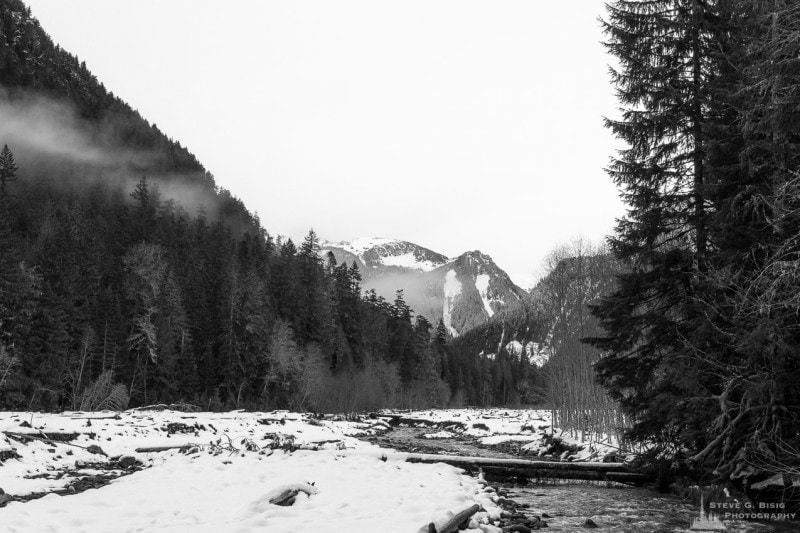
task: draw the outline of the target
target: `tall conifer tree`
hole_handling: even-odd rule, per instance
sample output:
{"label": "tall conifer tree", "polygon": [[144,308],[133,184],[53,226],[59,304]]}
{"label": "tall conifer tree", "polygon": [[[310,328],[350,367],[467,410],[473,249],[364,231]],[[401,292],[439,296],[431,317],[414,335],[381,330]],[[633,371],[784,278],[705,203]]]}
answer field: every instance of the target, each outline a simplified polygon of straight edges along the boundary
{"label": "tall conifer tree", "polygon": [[608,4],[608,16],[604,23],[608,49],[619,60],[619,67],[610,71],[622,108],[621,120],[607,119],[607,126],[627,145],[607,169],[629,206],[628,215],[619,221],[615,235],[610,241],[613,253],[626,264],[628,272],[620,277],[619,289],[594,308],[607,334],[591,341],[607,354],[596,366],[601,381],[634,419],[631,436],[660,443],[702,445],[705,421],[702,410],[689,399],[703,385],[703,366],[684,350],[687,338],[694,343],[702,334],[702,315],[695,305],[699,274],[705,269],[709,247],[708,232],[707,192],[710,181],[706,166],[709,123],[708,102],[719,69],[712,58],[717,29],[716,2],[703,0],[618,0]]}

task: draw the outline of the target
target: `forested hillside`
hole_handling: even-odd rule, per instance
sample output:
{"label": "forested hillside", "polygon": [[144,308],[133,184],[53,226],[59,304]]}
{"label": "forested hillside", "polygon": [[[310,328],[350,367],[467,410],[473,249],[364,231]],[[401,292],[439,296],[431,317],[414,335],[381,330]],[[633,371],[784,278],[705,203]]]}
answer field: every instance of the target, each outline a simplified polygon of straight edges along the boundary
{"label": "forested hillside", "polygon": [[448,387],[448,381],[466,391],[474,384],[451,380],[444,333],[422,317],[416,317],[399,292],[392,302],[361,290],[359,268],[320,255],[316,235],[311,231],[302,243],[272,238],[238,198],[221,188],[190,153],[104,88],[79,60],[54,44],[20,1],[0,0],[0,146],[4,146],[0,169],[0,408],[32,409],[120,407],[165,402],[193,402],[205,408],[231,407],[348,410],[458,403]]}
{"label": "forested hillside", "polygon": [[[603,356],[600,351],[583,343],[583,339],[598,335],[601,331],[597,319],[590,313],[590,307],[616,288],[616,277],[621,271],[620,264],[602,247],[578,240],[552,250],[545,260],[543,277],[525,298],[498,313],[488,322],[451,341],[450,348],[453,360],[458,362],[458,370],[468,383],[475,383],[467,391],[466,402],[471,405],[520,403],[547,406],[553,410],[554,421],[564,430],[586,434],[616,434],[626,423],[619,408],[595,379],[594,364]],[[455,380],[450,382],[453,389],[458,391]]]}

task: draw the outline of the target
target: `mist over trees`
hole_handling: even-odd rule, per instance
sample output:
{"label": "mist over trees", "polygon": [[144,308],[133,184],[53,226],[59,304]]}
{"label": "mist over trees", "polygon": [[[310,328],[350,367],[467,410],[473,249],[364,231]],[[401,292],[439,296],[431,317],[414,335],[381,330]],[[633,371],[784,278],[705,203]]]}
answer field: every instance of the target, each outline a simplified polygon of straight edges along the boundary
{"label": "mist over trees", "polygon": [[281,408],[347,411],[394,407],[461,405],[471,383],[458,381],[444,326],[415,315],[400,291],[390,302],[371,292],[362,295],[360,272],[355,264],[338,264],[333,257],[320,257],[317,237],[312,231],[301,244],[271,237],[239,199],[219,187],[194,156],[104,88],[80,61],[53,43],[20,0],[0,0],[0,132],[6,145],[0,157],[0,409],[97,409],[165,402],[193,402],[205,408]]}
{"label": "mist over trees", "polygon": [[800,366],[797,310],[800,220],[797,216],[800,110],[800,6],[791,1],[697,0],[619,1],[609,3],[605,26],[608,48],[620,62],[612,77],[624,112],[619,120],[608,120],[608,127],[628,145],[611,164],[608,171],[622,191],[630,208],[610,242],[611,250],[625,268],[618,289],[593,309],[605,331],[592,344],[606,354],[596,365],[602,382],[631,418],[630,437],[654,445],[654,456],[671,458],[718,479],[743,481],[747,476],[775,472],[797,472],[800,465]]}
{"label": "mist over trees", "polygon": [[180,206],[162,200],[144,177],[130,194],[96,185],[75,194],[60,194],[41,184],[9,189],[15,194],[0,197],[3,251],[0,302],[0,378],[0,403],[8,408],[76,408],[102,404],[197,402],[208,408],[237,407],[336,410],[361,410],[381,407],[445,405],[450,395],[435,358],[437,347],[425,317],[414,317],[400,292],[391,304],[371,293],[362,299],[358,268],[320,257],[318,241],[312,230],[298,248],[291,240],[275,241],[253,221],[252,230],[238,236],[223,221],[189,216]]}

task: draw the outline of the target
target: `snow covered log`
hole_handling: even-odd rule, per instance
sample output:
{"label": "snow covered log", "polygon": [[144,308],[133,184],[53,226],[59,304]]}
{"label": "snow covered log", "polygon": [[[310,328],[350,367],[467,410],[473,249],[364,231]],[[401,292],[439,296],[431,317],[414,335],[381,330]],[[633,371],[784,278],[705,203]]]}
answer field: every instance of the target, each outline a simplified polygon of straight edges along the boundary
{"label": "snow covered log", "polygon": [[605,472],[631,472],[630,468],[622,463],[580,462],[569,462],[539,461],[519,459],[490,458],[484,457],[439,455],[435,454],[421,454],[409,453],[406,458],[406,462],[419,463],[435,463],[440,462],[457,466],[464,466],[481,467],[494,466],[518,468],[533,468],[543,470],[598,471]]}
{"label": "snow covered log", "polygon": [[318,492],[314,485],[307,483],[294,483],[278,487],[267,493],[264,497],[270,504],[282,506],[289,506],[293,504],[298,494],[302,492],[310,496]]}
{"label": "snow covered log", "polygon": [[427,463],[435,463],[439,462],[467,469],[482,469],[485,473],[505,477],[547,478],[610,481],[640,485],[652,481],[652,476],[631,470],[627,465],[619,463],[534,461],[530,460],[475,457],[464,457],[429,454],[407,454],[406,462]]}
{"label": "snow covered log", "polygon": [[74,432],[22,432],[6,431],[4,432],[7,436],[18,439],[30,439],[45,440],[64,443],[73,441],[82,434]]}
{"label": "snow covered log", "polygon": [[[71,435],[73,434],[41,433],[41,435],[47,435],[46,437],[31,433],[27,433],[9,432],[2,432],[8,437],[14,439],[25,444],[31,440],[38,440],[53,445],[57,445],[61,444],[87,450],[89,453],[102,455],[106,455],[104,451],[97,445],[83,446],[71,443],[64,440],[55,440],[49,437],[56,435]],[[75,436],[80,435],[76,433]]]}
{"label": "snow covered log", "polygon": [[163,452],[175,449],[187,449],[201,445],[190,443],[186,443],[179,445],[155,446],[135,448],[135,452],[140,453]]}
{"label": "snow covered log", "polygon": [[480,510],[479,504],[472,504],[455,511],[449,511],[432,522],[420,529],[418,533],[454,533],[460,529],[472,516]]}

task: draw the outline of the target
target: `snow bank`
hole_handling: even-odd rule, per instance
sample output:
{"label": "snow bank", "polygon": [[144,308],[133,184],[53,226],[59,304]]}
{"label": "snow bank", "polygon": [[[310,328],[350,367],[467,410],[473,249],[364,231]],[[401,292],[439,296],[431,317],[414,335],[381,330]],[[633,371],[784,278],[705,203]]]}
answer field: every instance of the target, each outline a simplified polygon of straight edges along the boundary
{"label": "snow bank", "polygon": [[[99,443],[108,455],[131,454],[151,467],[116,480],[102,488],[64,497],[53,494],[26,503],[12,502],[0,511],[4,532],[108,532],[141,531],[177,532],[314,531],[346,532],[377,531],[414,532],[448,511],[476,503],[487,511],[476,516],[474,532],[486,530],[489,518],[499,516],[500,509],[492,502],[492,494],[484,491],[478,480],[449,465],[406,463],[402,454],[388,454],[380,448],[348,436],[383,427],[380,422],[319,421],[294,413],[185,413],[163,412],[123,412],[119,418],[99,418],[100,414],[33,415],[33,429],[21,425],[31,419],[31,413],[0,413],[0,431],[72,431],[83,434],[73,444]],[[33,475],[53,473],[74,465],[76,461],[102,458],[80,448],[37,441],[26,444],[0,437],[0,446],[16,448],[22,459],[9,459],[0,466],[0,488],[17,495],[65,485],[65,479],[29,478]],[[162,453],[136,453],[136,447],[179,444],[204,444],[202,450],[187,454],[174,450]],[[290,436],[294,446],[318,446],[319,451],[269,449],[279,435]],[[301,489],[291,507],[269,503],[272,498],[291,488]],[[237,451],[210,453],[215,442],[236,446]]]}

